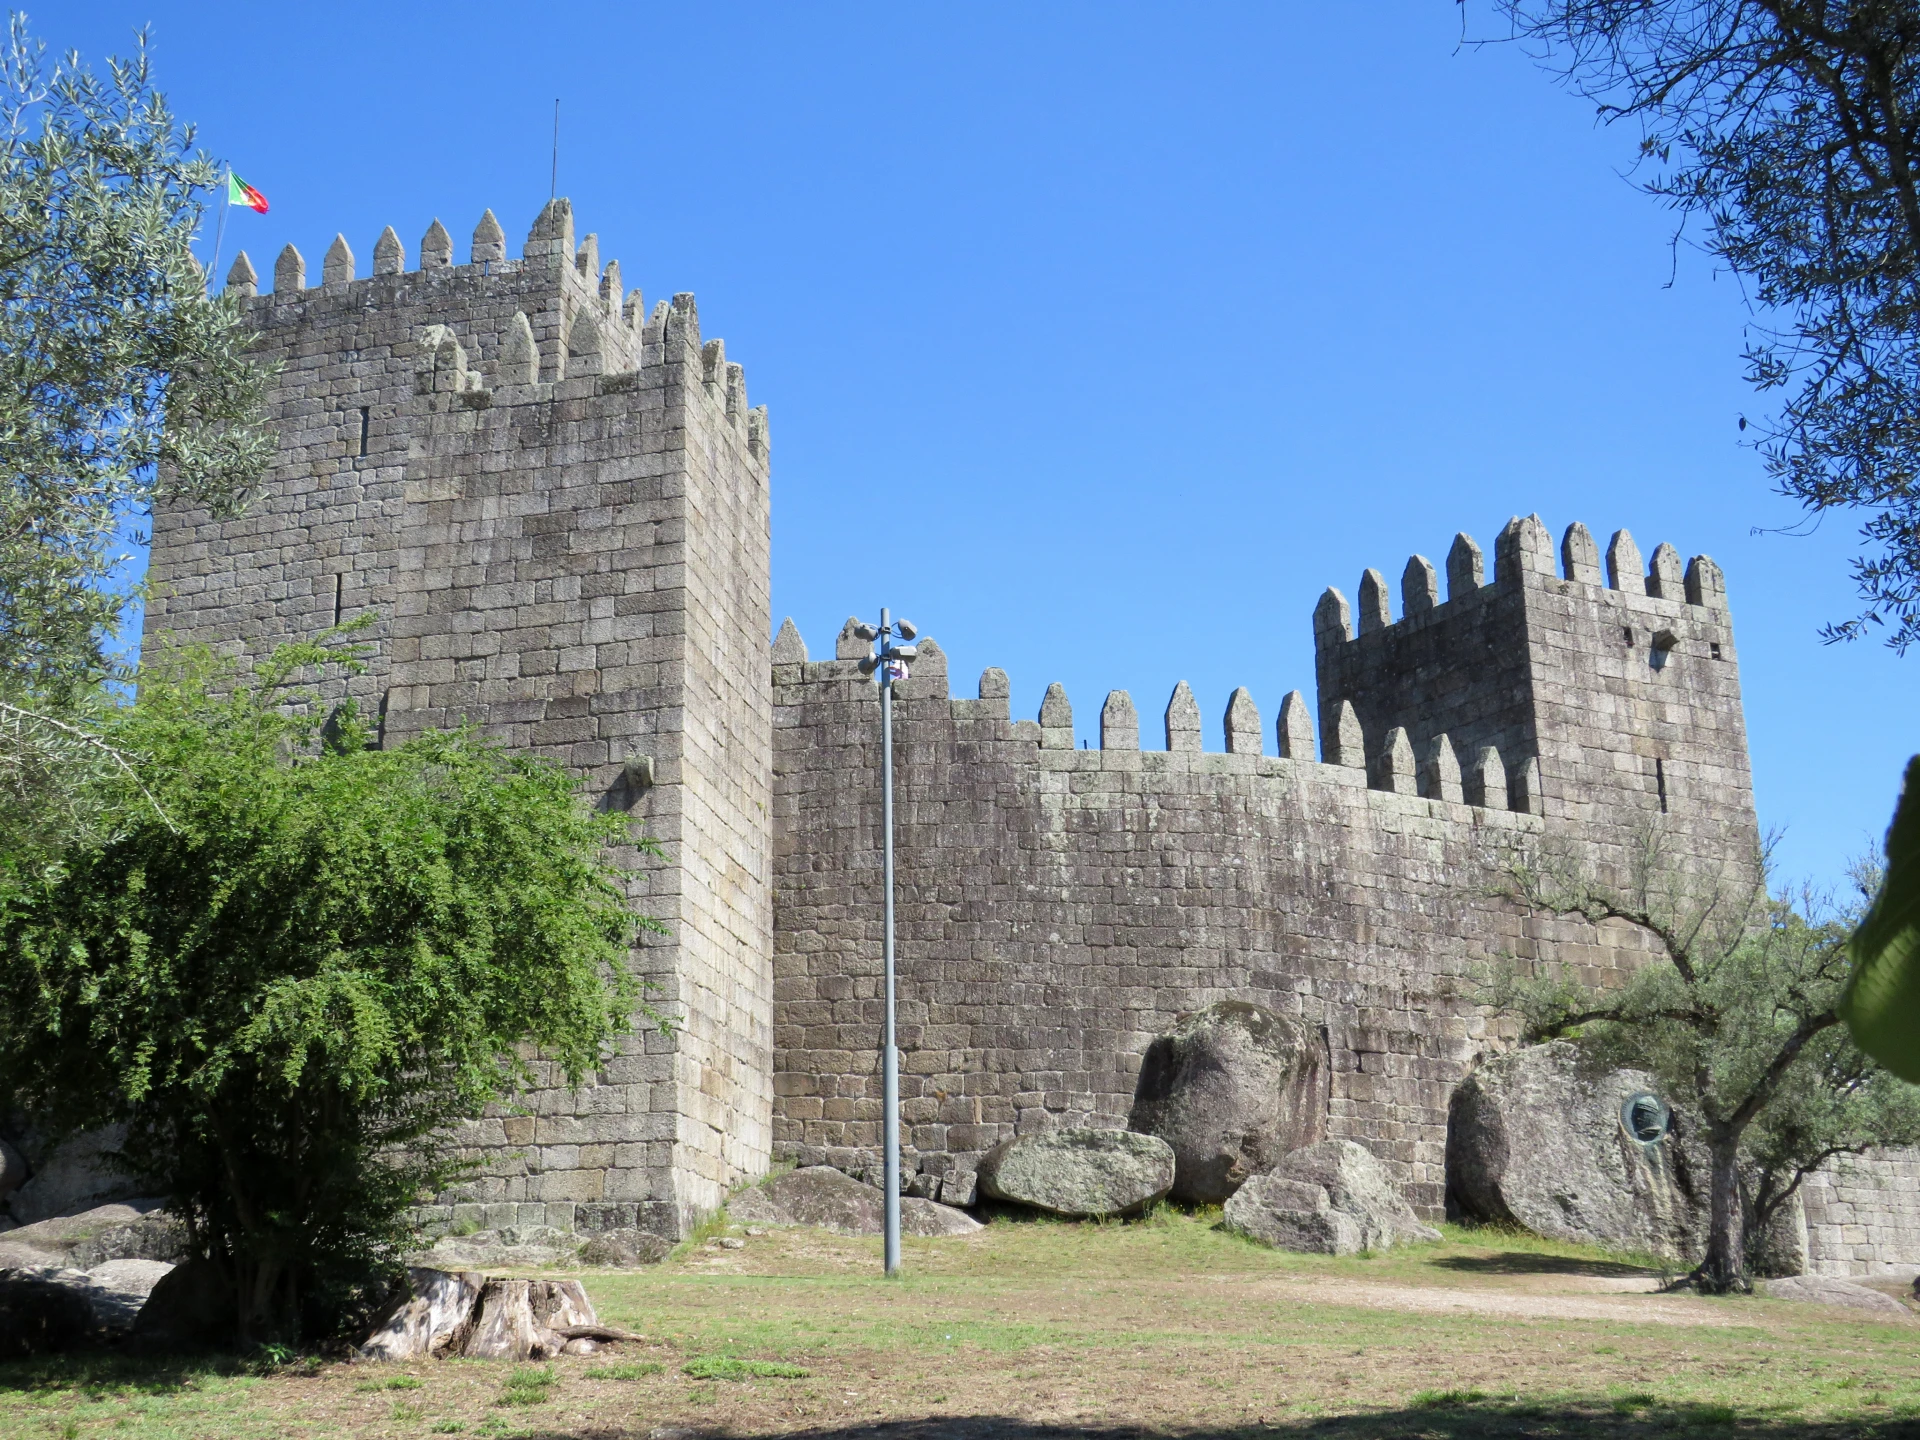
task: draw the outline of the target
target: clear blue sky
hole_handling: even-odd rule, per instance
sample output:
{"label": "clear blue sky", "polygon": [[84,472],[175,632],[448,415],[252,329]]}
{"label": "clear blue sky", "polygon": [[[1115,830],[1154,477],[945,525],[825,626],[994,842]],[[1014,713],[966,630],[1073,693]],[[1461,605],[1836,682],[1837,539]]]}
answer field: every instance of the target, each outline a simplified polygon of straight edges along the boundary
{"label": "clear blue sky", "polygon": [[269,216],[237,215],[228,234],[265,270],[288,240],[316,267],[337,230],[363,259],[390,222],[410,249],[438,215],[459,245],[490,205],[516,244],[548,193],[551,104],[563,100],[559,189],[647,301],[688,289],[771,415],[775,485],[775,615],[792,614],[818,657],[849,613],[891,604],[943,642],[962,693],[986,664],[1008,670],[1019,715],[1062,680],[1089,738],[1107,690],[1124,686],[1151,718],[1179,678],[1193,683],[1216,747],[1228,693],[1246,683],[1270,724],[1287,689],[1313,690],[1310,611],[1321,590],[1375,565],[1394,579],[1415,550],[1439,562],[1457,528],[1490,543],[1510,514],[1538,511],[1556,535],[1571,519],[1717,557],[1729,575],[1762,825],[1784,828],[1784,874],[1828,880],[1879,840],[1909,751],[1920,658],[1818,643],[1817,624],[1851,614],[1849,525],[1783,537],[1799,512],[1771,494],[1735,423],[1757,403],[1739,379],[1742,294],[1696,255],[1668,251],[1670,219],[1620,178],[1633,147],[1511,49],[1463,50],[1452,0],[1381,0],[1365,5],[395,5],[266,6],[91,0],[34,11],[41,36],[97,58],[151,22],[161,83],[204,144],[272,198]]}

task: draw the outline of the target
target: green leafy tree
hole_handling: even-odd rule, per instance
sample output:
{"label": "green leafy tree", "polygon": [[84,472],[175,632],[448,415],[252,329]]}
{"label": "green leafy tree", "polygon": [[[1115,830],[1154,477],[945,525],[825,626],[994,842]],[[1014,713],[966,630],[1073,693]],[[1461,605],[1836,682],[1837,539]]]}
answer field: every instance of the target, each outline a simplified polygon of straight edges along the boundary
{"label": "green leafy tree", "polygon": [[217,166],[192,150],[192,131],[177,124],[154,85],[143,39],[133,59],[112,61],[103,79],[71,55],[53,66],[15,14],[0,59],[0,845],[68,823],[92,771],[121,763],[100,739],[100,683],[112,674],[107,648],[135,590],[120,572],[125,533],[161,497],[232,509],[266,469],[274,442],[260,422],[268,377],[245,354],[253,338],[238,326],[239,302],[208,295],[190,249]]}
{"label": "green leafy tree", "polygon": [[629,844],[625,816],[597,812],[558,766],[508,754],[468,732],[430,733],[388,750],[373,749],[350,707],[326,716],[297,679],[342,658],[336,645],[287,645],[252,675],[194,649],[143,669],[137,703],[109,717],[102,734],[131,764],[100,773],[98,807],[121,823],[74,839],[60,860],[0,887],[0,1105],[19,1104],[61,1133],[119,1122],[130,1128],[120,1162],[185,1219],[194,1253],[212,1263],[230,1286],[242,1342],[316,1336],[339,1316],[348,1290],[378,1273],[407,1237],[406,1210],[463,1173],[447,1127],[538,1081],[580,1083],[635,1014],[659,1020],[639,999],[627,960],[634,929],[612,847]]}
{"label": "green leafy tree", "polygon": [[[1511,966],[1495,972],[1488,1000],[1522,1017],[1529,1041],[1571,1038],[1600,1063],[1648,1069],[1698,1125],[1710,1161],[1709,1242],[1693,1279],[1710,1294],[1748,1290],[1748,1238],[1764,1228],[1812,1170],[1839,1155],[1920,1141],[1920,1093],[1876,1064],[1853,1041],[1838,1015],[1854,915],[1829,913],[1809,896],[1792,905],[1770,898],[1764,876],[1745,882],[1703,877],[1675,864],[1657,831],[1645,837],[1624,890],[1602,885],[1574,864],[1534,858],[1512,864],[1505,892],[1538,912],[1630,923],[1654,934],[1665,956],[1645,964],[1616,989],[1592,990],[1557,970]],[[1877,875],[1861,875],[1863,891],[1877,883]]]}
{"label": "green leafy tree", "polygon": [[1758,421],[1758,445],[1776,487],[1817,517],[1829,511],[1860,516],[1864,546],[1852,565],[1864,607],[1854,618],[1825,627],[1828,639],[1853,639],[1879,626],[1896,651],[1920,641],[1920,229],[1920,6],[1912,0],[1494,0],[1521,38],[1607,121],[1626,121],[1639,127],[1644,190],[1701,224],[1704,249],[1745,281],[1756,315],[1746,359],[1752,384],[1781,397],[1776,414]]}

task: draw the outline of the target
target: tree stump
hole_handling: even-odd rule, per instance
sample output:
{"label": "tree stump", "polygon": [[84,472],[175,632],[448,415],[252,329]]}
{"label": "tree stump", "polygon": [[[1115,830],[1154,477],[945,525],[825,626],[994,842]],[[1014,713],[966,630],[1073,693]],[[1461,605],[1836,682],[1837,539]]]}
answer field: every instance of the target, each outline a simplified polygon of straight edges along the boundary
{"label": "tree stump", "polygon": [[360,1350],[361,1355],[372,1360],[405,1360],[426,1358],[445,1353],[461,1354],[473,1328],[475,1311],[486,1281],[479,1272],[450,1272],[420,1267],[408,1269],[406,1288]]}
{"label": "tree stump", "polygon": [[408,1270],[406,1286],[358,1352],[364,1359],[409,1360],[450,1356],[522,1360],[551,1358],[562,1353],[592,1353],[596,1340],[640,1338],[602,1326],[580,1282],[485,1277],[476,1272],[448,1272],[419,1267]]}

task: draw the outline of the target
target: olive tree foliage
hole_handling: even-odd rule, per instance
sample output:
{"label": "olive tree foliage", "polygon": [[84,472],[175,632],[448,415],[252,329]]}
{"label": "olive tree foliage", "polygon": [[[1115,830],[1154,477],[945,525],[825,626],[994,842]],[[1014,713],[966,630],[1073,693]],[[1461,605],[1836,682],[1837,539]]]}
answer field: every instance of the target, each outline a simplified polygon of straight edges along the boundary
{"label": "olive tree foliage", "polygon": [[129,1128],[118,1162],[185,1221],[193,1255],[218,1268],[243,1342],[321,1337],[339,1324],[357,1287],[377,1286],[410,1236],[407,1210],[466,1174],[451,1125],[534,1084],[580,1083],[635,1020],[660,1020],[640,999],[628,952],[637,922],[626,904],[617,847],[632,845],[624,815],[598,812],[559,766],[510,754],[468,732],[432,733],[376,750],[350,705],[326,712],[300,678],[342,659],[338,643],[287,645],[251,674],[202,650],[181,650],[142,667],[137,703],[108,715],[102,734],[131,764],[94,773],[95,803],[122,822],[77,833],[57,863],[0,876],[0,1109],[19,1107],[55,1135],[117,1123]]}
{"label": "olive tree foliage", "polygon": [[[1521,1018],[1529,1041],[1570,1038],[1600,1064],[1648,1069],[1697,1126],[1710,1161],[1709,1235],[1693,1282],[1712,1294],[1748,1290],[1748,1236],[1759,1234],[1811,1171],[1836,1156],[1920,1141],[1920,1092],[1882,1069],[1855,1044],[1837,1012],[1849,969],[1847,944],[1859,906],[1838,911],[1810,894],[1789,903],[1769,897],[1763,862],[1746,878],[1702,875],[1679,864],[1669,837],[1650,829],[1638,843],[1624,888],[1603,884],[1575,861],[1540,853],[1510,859],[1502,892],[1536,912],[1637,925],[1658,939],[1664,951],[1613,989],[1593,989],[1557,967],[1508,965],[1494,971],[1485,1000]],[[1864,868],[1856,875],[1863,894],[1878,886],[1878,874]]]}
{"label": "olive tree foliage", "polygon": [[1830,641],[1878,633],[1899,653],[1920,640],[1920,4],[1913,0],[1494,0],[1517,34],[1607,121],[1629,121],[1640,128],[1640,184],[1689,219],[1704,221],[1700,243],[1746,283],[1756,316],[1746,357],[1750,382],[1780,398],[1772,416],[1756,420],[1758,449],[1776,486],[1818,519],[1830,511],[1859,517],[1863,546],[1851,565],[1864,606],[1854,617],[1823,627]]}
{"label": "olive tree foliage", "polygon": [[209,297],[189,248],[219,174],[155,89],[145,45],[97,75],[72,56],[51,64],[16,13],[0,54],[0,837],[65,819],[85,787],[72,783],[81,772],[123,763],[101,740],[98,687],[112,673],[107,650],[134,591],[120,574],[124,533],[161,498],[231,510],[266,469],[274,442],[259,422],[268,377],[245,354],[252,337],[237,327],[237,301]]}

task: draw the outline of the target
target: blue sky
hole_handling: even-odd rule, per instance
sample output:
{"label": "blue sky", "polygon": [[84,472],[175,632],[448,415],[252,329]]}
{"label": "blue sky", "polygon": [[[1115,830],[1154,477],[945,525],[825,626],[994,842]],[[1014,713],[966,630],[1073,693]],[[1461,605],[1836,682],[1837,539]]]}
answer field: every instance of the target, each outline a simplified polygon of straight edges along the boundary
{"label": "blue sky", "polygon": [[562,99],[560,190],[648,302],[687,289],[771,416],[775,481],[775,617],[791,613],[818,657],[849,612],[904,611],[952,654],[957,689],[988,664],[1010,672],[1016,714],[1035,712],[1048,681],[1064,682],[1088,738],[1107,690],[1124,686],[1151,718],[1179,678],[1194,685],[1215,747],[1229,692],[1248,684],[1270,724],[1287,689],[1313,690],[1310,611],[1321,590],[1375,566],[1395,579],[1410,552],[1440,560],[1458,528],[1490,544],[1509,515],[1538,510],[1556,535],[1571,519],[1717,557],[1729,575],[1762,825],[1784,829],[1783,875],[1832,881],[1882,833],[1913,732],[1916,666],[1872,645],[1822,646],[1816,626],[1852,614],[1850,524],[1787,537],[1799,513],[1771,493],[1735,422],[1758,410],[1737,362],[1748,317],[1737,283],[1669,240],[1672,220],[1620,178],[1634,147],[1509,47],[1461,48],[1461,8],[1449,0],[1378,0],[1367,5],[518,5],[277,7],[92,0],[34,11],[38,34],[96,59],[151,23],[160,82],[209,148],[272,198],[269,216],[236,215],[227,235],[264,270],[289,240],[316,266],[336,230],[364,260],[389,222],[409,246],[440,216],[459,245],[489,205],[516,242],[548,195],[552,104]]}

